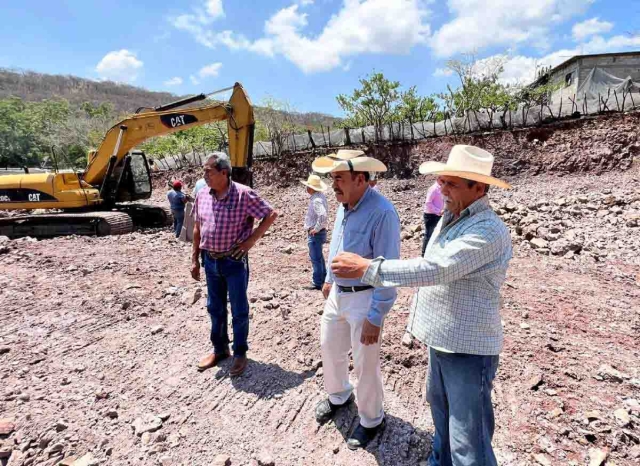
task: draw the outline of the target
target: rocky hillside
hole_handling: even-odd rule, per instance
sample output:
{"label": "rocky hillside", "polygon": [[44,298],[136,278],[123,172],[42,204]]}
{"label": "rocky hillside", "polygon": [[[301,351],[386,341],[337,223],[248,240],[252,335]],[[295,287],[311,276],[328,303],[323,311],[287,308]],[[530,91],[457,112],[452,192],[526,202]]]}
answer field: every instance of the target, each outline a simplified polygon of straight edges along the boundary
{"label": "rocky hillside", "polygon": [[[565,121],[541,127],[470,135],[433,138],[413,144],[399,143],[361,147],[368,153],[386,163],[390,171],[384,177],[411,178],[417,175],[420,163],[427,160],[445,160],[452,144],[471,144],[485,148],[496,156],[495,172],[500,176],[510,178],[519,174],[555,173],[559,175],[574,173],[602,173],[612,170],[626,170],[631,166],[633,158],[640,156],[640,112],[622,115],[613,114],[590,118]],[[259,185],[277,184],[286,185],[292,181],[307,176],[312,160],[323,153],[335,151],[324,150],[291,154],[278,159],[267,158],[256,161],[254,166]]]}

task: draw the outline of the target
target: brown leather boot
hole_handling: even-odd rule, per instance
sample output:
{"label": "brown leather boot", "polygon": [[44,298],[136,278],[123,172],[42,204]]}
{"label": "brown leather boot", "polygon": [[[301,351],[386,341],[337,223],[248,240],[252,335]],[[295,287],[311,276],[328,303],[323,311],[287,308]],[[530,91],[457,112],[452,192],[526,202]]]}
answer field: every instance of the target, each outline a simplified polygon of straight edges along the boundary
{"label": "brown leather boot", "polygon": [[228,353],[214,354],[212,353],[201,359],[197,366],[199,371],[203,371],[215,366],[225,359],[231,355]]}
{"label": "brown leather boot", "polygon": [[248,360],[246,356],[241,357],[234,357],[232,366],[229,373],[233,377],[241,375],[245,370],[248,364]]}

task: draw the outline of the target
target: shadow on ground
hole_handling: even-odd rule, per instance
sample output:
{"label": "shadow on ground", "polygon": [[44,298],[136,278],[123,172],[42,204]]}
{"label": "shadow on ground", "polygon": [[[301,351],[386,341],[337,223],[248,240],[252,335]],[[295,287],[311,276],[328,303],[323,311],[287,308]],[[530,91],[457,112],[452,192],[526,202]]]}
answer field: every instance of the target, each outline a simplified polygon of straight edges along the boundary
{"label": "shadow on ground", "polygon": [[[394,466],[400,464],[420,465],[421,462],[426,461],[427,457],[430,452],[432,443],[432,435],[424,430],[415,427],[410,423],[401,418],[385,413],[386,426],[382,434],[378,434],[371,443],[367,446],[366,451],[374,456],[379,466]],[[338,412],[333,422],[345,440],[344,448],[347,448],[346,443],[349,437],[359,424],[359,418],[357,412],[357,407],[355,403],[351,403],[349,407]]]}
{"label": "shadow on ground", "polygon": [[[276,395],[282,394],[292,388],[299,386],[307,379],[314,376],[315,371],[305,371],[300,373],[286,370],[275,364],[258,361],[250,359],[245,373],[240,376],[231,378],[232,384],[236,390],[254,394],[261,398],[270,398]],[[229,371],[232,359],[231,358],[222,365],[214,378],[219,379],[225,377],[229,377]]]}

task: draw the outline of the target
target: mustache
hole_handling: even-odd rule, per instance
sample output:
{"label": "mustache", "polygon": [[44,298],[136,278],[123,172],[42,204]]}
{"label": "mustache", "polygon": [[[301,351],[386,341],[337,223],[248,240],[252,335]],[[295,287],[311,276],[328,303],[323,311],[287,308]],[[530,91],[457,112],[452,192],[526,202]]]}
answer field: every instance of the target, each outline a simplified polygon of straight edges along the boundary
{"label": "mustache", "polygon": [[337,194],[343,194],[343,192],[341,190],[337,189],[333,189],[334,193]]}

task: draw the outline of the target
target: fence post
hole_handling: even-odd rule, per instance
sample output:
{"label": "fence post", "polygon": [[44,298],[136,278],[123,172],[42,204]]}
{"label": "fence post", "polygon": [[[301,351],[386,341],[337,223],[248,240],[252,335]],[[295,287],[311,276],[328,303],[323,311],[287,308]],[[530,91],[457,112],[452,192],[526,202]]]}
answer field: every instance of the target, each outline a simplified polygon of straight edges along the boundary
{"label": "fence post", "polygon": [[586,91],[584,94],[584,101],[583,99],[585,110],[585,115],[588,115],[588,105],[586,95]]}
{"label": "fence post", "polygon": [[364,144],[366,142],[365,137],[365,135],[364,128],[361,128],[362,143]]}
{"label": "fence post", "polygon": [[614,88],[614,95],[615,97],[618,110],[619,112],[620,110],[620,108],[618,99],[616,90]]}
{"label": "fence post", "polygon": [[346,126],[344,129],[345,134],[345,138],[346,144],[347,146],[351,145],[350,134],[349,135],[349,130]]}
{"label": "fence post", "polygon": [[329,147],[331,147],[330,130],[330,126],[328,125],[327,129],[327,133],[329,145]]}
{"label": "fence post", "polygon": [[316,147],[316,145],[313,139],[312,134],[310,129],[307,129],[308,137],[313,149],[317,148]]}
{"label": "fence post", "polygon": [[562,110],[563,102],[563,98],[561,97],[560,105],[559,109],[558,118],[562,118]]}

